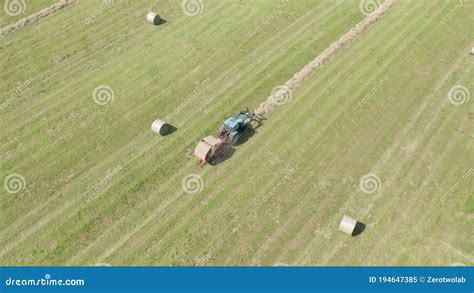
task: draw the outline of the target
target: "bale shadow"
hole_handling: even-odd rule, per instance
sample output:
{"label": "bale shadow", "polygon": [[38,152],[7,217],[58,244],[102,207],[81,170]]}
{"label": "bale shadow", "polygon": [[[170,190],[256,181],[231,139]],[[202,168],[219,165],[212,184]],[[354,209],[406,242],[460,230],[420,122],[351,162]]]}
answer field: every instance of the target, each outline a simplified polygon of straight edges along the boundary
{"label": "bale shadow", "polygon": [[168,124],[168,126],[166,134],[163,136],[166,136],[170,135],[176,131],[177,131],[177,128],[174,126],[170,124]]}
{"label": "bale shadow", "polygon": [[352,237],[353,235],[354,237],[359,235],[365,230],[366,226],[364,223],[357,221],[357,222],[354,229],[352,233]]}
{"label": "bale shadow", "polygon": [[162,18],[161,18],[159,22],[156,24],[154,25],[160,26],[166,24],[168,21]]}

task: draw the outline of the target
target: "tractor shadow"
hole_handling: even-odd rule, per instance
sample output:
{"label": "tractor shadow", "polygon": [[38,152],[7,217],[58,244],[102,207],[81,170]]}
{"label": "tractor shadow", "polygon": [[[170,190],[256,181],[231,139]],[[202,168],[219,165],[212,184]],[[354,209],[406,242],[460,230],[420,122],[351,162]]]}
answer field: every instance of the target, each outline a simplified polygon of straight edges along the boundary
{"label": "tractor shadow", "polygon": [[229,146],[225,151],[221,158],[216,162],[213,164],[211,165],[217,165],[222,163],[229,159],[233,156],[236,151],[236,149],[231,146]]}
{"label": "tractor shadow", "polygon": [[237,146],[244,144],[252,137],[256,134],[256,129],[264,125],[264,121],[267,119],[261,115],[256,122],[257,122],[256,125],[248,130],[243,134],[239,140],[236,145]]}
{"label": "tractor shadow", "polygon": [[254,136],[256,132],[255,129],[256,128],[251,128],[245,132],[239,139],[235,146],[239,146],[246,143],[250,138]]}
{"label": "tractor shadow", "polygon": [[359,235],[365,230],[366,226],[364,223],[357,221],[357,222],[354,229],[352,233],[352,236],[357,236]]}

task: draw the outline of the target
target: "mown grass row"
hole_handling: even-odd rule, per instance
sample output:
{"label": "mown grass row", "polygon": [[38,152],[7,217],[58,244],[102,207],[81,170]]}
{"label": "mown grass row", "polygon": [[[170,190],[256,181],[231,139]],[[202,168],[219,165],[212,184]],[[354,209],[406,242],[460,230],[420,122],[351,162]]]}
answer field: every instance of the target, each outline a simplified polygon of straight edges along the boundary
{"label": "mown grass row", "polygon": [[[200,16],[202,21],[182,17],[182,22],[190,21],[187,26],[170,31],[172,22],[163,27],[169,39],[174,39],[176,43],[160,51],[163,35],[155,36],[157,41],[150,40],[151,48],[145,49],[132,40],[122,43],[133,45],[129,48],[100,54],[99,71],[92,67],[92,75],[82,63],[97,64],[97,53],[87,59],[79,48],[64,62],[65,69],[60,78],[47,80],[53,88],[37,88],[46,93],[43,99],[32,99],[26,105],[18,103],[11,107],[4,117],[10,118],[13,131],[6,133],[6,154],[11,157],[5,166],[9,169],[24,170],[34,160],[38,162],[34,174],[24,174],[32,182],[39,182],[31,192],[36,197],[25,197],[20,208],[17,199],[11,197],[3,204],[8,216],[2,223],[6,232],[2,240],[14,242],[27,232],[38,235],[34,248],[43,247],[46,242],[52,247],[57,247],[57,251],[43,250],[38,254],[54,263],[53,254],[64,260],[63,249],[76,253],[74,246],[64,242],[76,242],[75,234],[93,240],[108,228],[96,226],[98,218],[122,219],[124,211],[151,196],[147,192],[155,190],[188,160],[184,155],[185,147],[193,146],[199,137],[218,126],[222,119],[244,105],[261,102],[254,96],[265,98],[272,86],[279,83],[312,57],[301,55],[297,49],[291,56],[277,45],[309,47],[317,52],[323,50],[333,39],[328,36],[341,34],[362,17],[353,5],[332,6],[324,2],[305,16],[312,20],[316,12],[325,15],[328,23],[335,21],[338,10],[351,9],[351,14],[343,21],[336,22],[330,34],[318,34],[327,38],[311,38],[312,43],[302,42],[318,28],[299,32],[295,40],[294,35],[304,23],[304,19],[291,27],[293,20],[290,14],[279,18],[249,39],[246,46],[236,50],[239,42],[221,37],[233,30],[246,42],[242,18],[234,21],[226,30],[209,24],[230,13],[233,7],[222,8],[216,1],[215,19],[210,13]],[[224,89],[220,94],[210,96],[214,102],[205,107],[214,111],[203,115],[192,106],[187,107],[171,120],[181,129],[180,121],[186,121],[184,134],[178,133],[160,154],[155,150],[142,156],[138,166],[126,166],[114,185],[110,184],[111,191],[103,193],[97,203],[98,208],[83,207],[82,194],[91,189],[107,174],[106,170],[116,166],[118,160],[126,158],[128,153],[139,153],[144,149],[143,145],[155,145],[157,138],[148,134],[149,122],[158,115],[164,116],[173,110],[187,95],[192,92],[196,82],[211,74],[211,80],[220,81],[209,85],[209,92]],[[97,84],[109,82],[117,93],[117,99],[108,109],[91,105],[90,95],[93,87],[83,86],[93,81]],[[27,127],[32,123],[13,124],[17,110],[27,114],[28,108],[38,112],[54,127],[52,136],[39,141],[37,133],[45,129],[46,123]],[[74,215],[78,209],[82,225],[78,225],[77,217],[64,224],[46,225],[36,232],[35,224],[69,202],[77,202],[80,206],[70,205],[63,214]],[[82,6],[81,14],[74,14],[74,7],[64,12],[61,17],[76,16],[69,21],[78,25],[69,27],[68,37],[79,39],[83,36],[72,31],[81,29],[79,23],[94,10],[93,6]],[[257,12],[258,16],[247,27],[258,26],[275,4],[267,1]],[[267,63],[263,68],[255,64],[256,71],[242,70],[256,61],[242,58],[253,51],[258,52],[257,59]],[[212,50],[220,59],[209,60],[214,67],[200,66],[209,72],[192,71],[196,65],[204,62]],[[244,96],[246,102],[238,99],[243,88],[239,82],[255,83],[258,78],[261,82]],[[150,54],[149,59],[161,63],[155,75],[149,76],[150,67],[146,68],[147,60],[141,54]],[[128,9],[123,7],[112,7],[110,12],[104,12],[103,18],[98,18],[96,29],[109,20],[108,13]],[[195,49],[190,51],[185,45],[200,40],[209,50]],[[216,118],[215,111],[228,105],[230,101],[234,101],[228,112]],[[299,4],[288,9],[294,13],[306,10],[306,4]],[[99,35],[84,44],[92,47],[92,41],[103,42]],[[211,38],[221,31],[219,47]],[[58,72],[52,67],[45,67],[42,74]],[[208,33],[206,41],[196,37],[200,33]],[[24,152],[18,149],[20,140],[25,145]],[[125,67],[130,71],[120,76],[115,71],[123,72]],[[182,62],[178,57],[180,50],[185,54]],[[238,71],[251,73],[244,76],[236,75]],[[47,21],[62,23],[57,17]],[[100,144],[105,146],[98,152],[95,147]],[[140,40],[140,34],[133,33],[133,38]],[[71,182],[64,182],[67,176],[72,175]],[[44,27],[55,28],[49,23],[43,23]],[[35,88],[31,88],[30,97],[34,97]],[[146,88],[152,88],[137,100]],[[25,251],[31,251],[32,244],[28,244]],[[255,51],[263,44],[268,48]],[[64,159],[50,160],[54,155]],[[134,15],[129,17],[130,21],[137,21]],[[145,156],[151,156],[159,165]],[[174,154],[167,150],[178,149]],[[256,10],[247,5],[246,10]],[[40,121],[33,116],[30,121]],[[46,230],[53,231],[53,238]],[[141,58],[143,64],[135,64]],[[181,84],[178,76],[184,76]],[[179,20],[179,11],[174,11]],[[286,35],[277,35],[281,30]],[[15,229],[22,227],[22,233]],[[242,10],[243,17],[248,11]],[[95,232],[88,229],[101,229]],[[121,66],[113,66],[121,62]]]}
{"label": "mown grass row", "polygon": [[2,2],[2,10],[0,10],[0,29],[19,20],[50,6],[60,1],[58,0],[32,0],[18,1],[6,0]]}
{"label": "mown grass row", "polygon": [[[46,85],[34,87],[4,114],[9,127],[3,135],[6,163],[1,170],[17,170],[35,184],[22,199],[7,194],[2,206],[2,244],[16,244],[2,259],[2,263],[18,263],[33,253],[35,264],[93,264],[99,262],[115,264],[195,264],[205,257],[207,264],[346,264],[361,265],[470,263],[472,254],[472,215],[467,207],[472,196],[472,180],[463,184],[449,200],[441,201],[441,195],[456,183],[464,170],[472,167],[472,102],[457,107],[446,102],[446,95],[453,84],[473,85],[472,58],[465,52],[470,40],[468,26],[472,4],[445,25],[438,20],[451,11],[453,3],[441,1],[426,3],[402,2],[365,34],[309,78],[293,94],[293,102],[275,109],[255,135],[238,148],[230,159],[217,166],[196,170],[186,154],[202,136],[213,133],[223,119],[246,105],[255,105],[264,100],[273,86],[280,84],[361,18],[356,3],[344,3],[335,7],[324,1],[315,6],[299,2],[285,8],[281,16],[256,34],[247,34],[269,14],[275,4],[269,3],[225,7],[217,2],[206,5],[207,13],[192,19],[180,17],[180,10],[169,2],[163,8],[175,17],[159,36],[149,25],[130,29],[129,23],[147,10],[143,1],[130,6],[112,6],[96,22],[95,28],[103,26],[116,14],[123,16],[125,26],[111,34],[109,30],[87,31],[96,36],[82,43],[90,52],[64,45],[72,52],[62,71],[47,66],[36,74],[40,77],[61,72]],[[368,223],[367,230],[357,239],[336,232],[342,213],[348,213]],[[102,108],[91,105],[90,92],[94,84],[110,84],[118,95],[114,102]],[[178,127],[177,133],[163,139],[149,133],[149,124],[155,116],[164,117]],[[369,195],[362,193],[358,186],[360,176],[370,172],[376,172],[382,180],[381,192]],[[191,171],[202,175],[204,187],[200,193],[189,195],[181,191],[181,179]],[[122,167],[90,205],[85,201],[84,194],[96,186],[117,165]],[[176,114],[173,109],[207,76],[210,80],[195,100]],[[385,78],[389,81],[355,114],[351,110],[371,91],[375,83]],[[27,114],[30,108],[49,121],[31,126],[34,116],[16,123],[15,113]],[[76,15],[78,25],[95,7],[82,5],[83,14]],[[57,127],[49,137],[41,139],[39,134],[49,124]],[[284,186],[264,202],[260,200],[279,182]],[[224,27],[215,25],[236,11],[241,12],[236,19],[230,19]],[[72,30],[64,42],[84,38]],[[283,179],[291,167],[297,167],[296,174],[287,180]],[[61,18],[50,18],[51,22],[63,23]],[[33,99],[36,93],[46,93],[39,99]],[[50,220],[42,226],[36,226],[44,219]],[[50,58],[46,44],[43,51]],[[18,67],[11,72],[25,72]],[[41,66],[31,66],[32,72]]]}

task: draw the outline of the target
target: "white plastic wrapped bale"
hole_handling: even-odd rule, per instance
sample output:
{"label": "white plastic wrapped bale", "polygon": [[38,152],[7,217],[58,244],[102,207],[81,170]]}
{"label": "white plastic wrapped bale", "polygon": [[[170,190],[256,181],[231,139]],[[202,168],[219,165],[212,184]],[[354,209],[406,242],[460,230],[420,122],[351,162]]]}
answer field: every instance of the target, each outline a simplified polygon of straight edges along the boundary
{"label": "white plastic wrapped bale", "polygon": [[474,55],[474,47],[472,47],[471,50],[470,54],[473,55]]}
{"label": "white plastic wrapped bale", "polygon": [[346,215],[344,215],[339,226],[339,230],[347,234],[352,236],[355,229],[358,221],[351,217]]}
{"label": "white plastic wrapped bale", "polygon": [[157,14],[153,12],[149,12],[147,15],[147,20],[148,22],[153,24],[155,25],[159,25],[161,21],[161,17]]}
{"label": "white plastic wrapped bale", "polygon": [[163,136],[169,133],[170,129],[170,125],[167,123],[159,119],[157,119],[152,123],[151,128],[151,130],[154,132]]}

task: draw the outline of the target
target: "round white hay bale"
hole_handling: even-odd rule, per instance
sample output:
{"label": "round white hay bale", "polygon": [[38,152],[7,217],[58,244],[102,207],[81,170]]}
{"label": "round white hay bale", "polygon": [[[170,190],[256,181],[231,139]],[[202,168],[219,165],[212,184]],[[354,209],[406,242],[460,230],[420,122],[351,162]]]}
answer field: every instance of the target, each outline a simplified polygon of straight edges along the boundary
{"label": "round white hay bale", "polygon": [[471,50],[470,54],[473,55],[474,55],[474,47],[472,47]]}
{"label": "round white hay bale", "polygon": [[151,128],[151,130],[154,132],[163,136],[169,133],[170,129],[170,125],[167,123],[159,119],[157,119],[152,123]]}
{"label": "round white hay bale", "polygon": [[147,20],[148,22],[153,24],[156,25],[160,24],[161,20],[160,16],[157,14],[153,12],[149,12],[147,15]]}
{"label": "round white hay bale", "polygon": [[353,235],[354,230],[358,222],[358,221],[351,217],[350,216],[344,215],[339,226],[339,230],[349,235]]}

